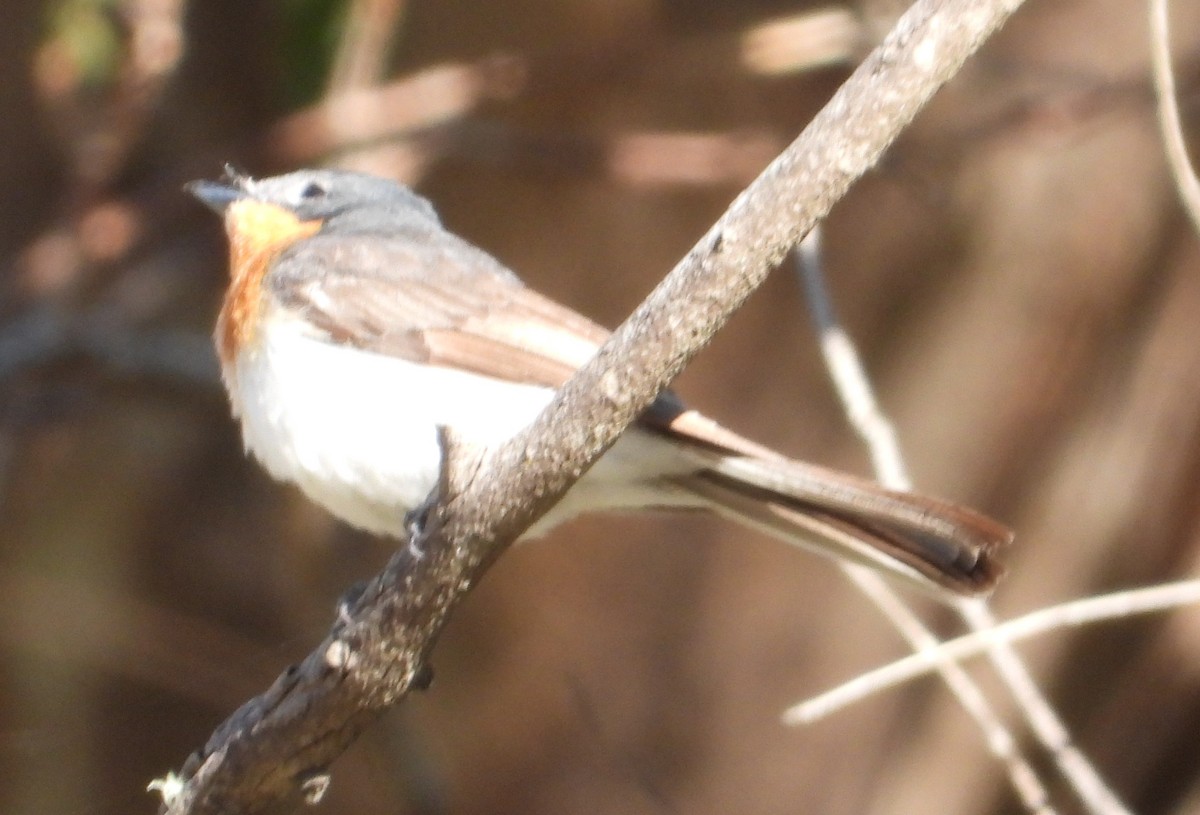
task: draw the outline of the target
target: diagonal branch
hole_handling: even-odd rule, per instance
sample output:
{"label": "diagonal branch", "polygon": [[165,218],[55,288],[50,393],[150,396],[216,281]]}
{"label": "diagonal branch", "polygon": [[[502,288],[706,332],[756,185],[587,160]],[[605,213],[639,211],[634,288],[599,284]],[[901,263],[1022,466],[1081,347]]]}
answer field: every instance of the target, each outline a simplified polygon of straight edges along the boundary
{"label": "diagonal branch", "polygon": [[490,563],[577,480],[715,333],[785,255],[880,156],[932,95],[1020,4],[1020,0],[919,0],[788,149],[763,172],[583,369],[562,388],[552,403],[525,432],[483,457],[448,448],[449,470],[415,541],[357,596],[347,600],[328,638],[300,664],[287,670],[266,693],[250,701],[218,728],[204,748],[188,759],[181,776],[160,785],[168,815],[257,813],[320,797],[329,782],[328,765],[386,708],[428,681],[427,657],[451,609],[482,575]]}

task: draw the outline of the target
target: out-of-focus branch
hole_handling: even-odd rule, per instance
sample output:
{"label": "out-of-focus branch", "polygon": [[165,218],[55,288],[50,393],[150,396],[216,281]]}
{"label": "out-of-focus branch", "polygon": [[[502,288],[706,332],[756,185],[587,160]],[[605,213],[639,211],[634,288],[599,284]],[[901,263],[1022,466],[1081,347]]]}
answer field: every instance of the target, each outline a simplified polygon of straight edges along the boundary
{"label": "out-of-focus branch", "polygon": [[511,97],[524,84],[524,64],[513,56],[491,56],[473,63],[445,65],[426,69],[404,79],[378,86],[356,88],[335,93],[313,106],[286,117],[267,134],[269,150],[290,165],[309,163],[334,151],[366,146],[402,135],[413,135],[463,116],[488,99]]}
{"label": "out-of-focus branch", "polygon": [[404,15],[406,4],[403,0],[357,0],[349,6],[346,23],[332,67],[328,86],[331,94],[335,95],[342,92],[375,84],[385,73],[387,58],[400,21]]}
{"label": "out-of-focus branch", "polygon": [[177,330],[138,330],[131,328],[122,316],[110,310],[98,308],[82,314],[65,313],[50,307],[37,307],[0,326],[0,384],[30,369],[48,366],[74,356],[80,356],[112,371],[127,375],[160,377],[212,388],[220,382],[209,338],[201,333]]}
{"label": "out-of-focus branch", "polygon": [[[798,266],[826,365],[849,421],[869,449],[878,481],[894,489],[912,489],[893,424],[878,405],[872,385],[851,338],[839,322],[825,283],[818,227],[797,247]],[[1032,766],[1019,751],[1016,741],[976,682],[960,664],[948,659],[936,661],[936,670],[965,711],[974,719],[991,753],[1005,764],[1012,785],[1029,814],[1052,815],[1048,793]],[[843,571],[917,653],[936,652],[942,642],[924,625],[901,596],[875,573],[855,564],[843,564]],[[798,704],[784,713],[783,721],[788,724],[804,724],[810,721],[797,715]]]}
{"label": "out-of-focus branch", "polygon": [[104,95],[88,88],[65,36],[52,37],[42,45],[36,61],[34,75],[42,100],[59,135],[63,151],[70,156],[78,200],[86,200],[117,178],[151,121],[163,93],[180,62],[184,49],[182,26],[185,4],[180,0],[123,0],[109,8],[105,5],[103,19],[120,44],[120,54],[108,70]]}
{"label": "out-of-focus branch", "polygon": [[795,73],[812,70],[827,65],[851,64],[855,56],[865,51],[869,42],[869,34],[866,27],[852,10],[843,6],[832,6],[827,8],[811,10],[784,18],[763,23],[748,30],[741,37],[741,54],[743,63],[753,72],[768,75]]}
{"label": "out-of-focus branch", "polygon": [[1173,610],[1200,602],[1200,580],[1187,580],[1085,598],[1037,610],[1017,618],[940,643],[936,648],[916,653],[859,675],[840,685],[790,708],[785,715],[788,721],[803,723],[814,722],[867,697],[938,670],[942,660],[963,661],[987,654],[999,641],[1011,645],[1030,638],[1099,622]]}
{"label": "out-of-focus branch", "polygon": [[1168,4],[1167,0],[1149,0],[1152,62],[1159,123],[1162,132],[1166,157],[1183,205],[1196,230],[1200,235],[1200,183],[1190,159],[1184,138],[1176,94],[1173,65],[1171,61]]}
{"label": "out-of-focus branch", "polygon": [[[869,382],[848,336],[838,324],[820,273],[818,246],[812,236],[801,245],[801,269],[821,337],[821,344],[826,362],[852,424],[869,447],[880,482],[900,491],[912,488],[894,430],[877,405]],[[1006,761],[1014,785],[1030,812],[1049,812],[1046,790],[1027,763],[1016,751],[1015,743],[963,669],[944,656],[939,644],[927,631],[914,626],[907,611],[886,584],[860,568],[846,568],[859,588],[878,605],[919,653],[930,653],[940,674],[981,727],[994,754]],[[989,657],[1031,729],[1090,813],[1120,815],[1128,811],[1081,750],[1074,744],[1067,729],[1022,662],[1006,641],[997,638],[988,649]],[[956,604],[956,611],[970,629],[982,636],[996,627],[996,620],[985,600],[964,600]],[[801,720],[790,710],[784,720],[796,724]]]}
{"label": "out-of-focus branch", "polygon": [[877,159],[932,95],[1020,4],[1019,0],[919,0],[792,145],[765,170],[601,349],[567,384],[530,427],[493,452],[468,451],[446,439],[446,471],[412,546],[398,553],[382,574],[345,604],[331,634],[299,665],[288,669],[265,694],[252,700],[216,730],[206,746],[187,761],[182,775],[161,786],[166,814],[259,813],[293,802],[318,800],[329,784],[328,766],[368,724],[428,678],[427,658],[450,612],[497,556],[578,479],[714,334],[787,253]]}

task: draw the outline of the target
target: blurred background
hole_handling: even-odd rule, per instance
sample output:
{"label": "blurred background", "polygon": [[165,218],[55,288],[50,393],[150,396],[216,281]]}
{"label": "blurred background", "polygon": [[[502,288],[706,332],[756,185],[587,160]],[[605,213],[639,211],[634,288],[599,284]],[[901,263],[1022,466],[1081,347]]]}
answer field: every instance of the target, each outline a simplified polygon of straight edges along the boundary
{"label": "blurred background", "polygon": [[[435,201],[448,225],[508,263],[532,284],[606,324],[616,325],[820,106],[900,10],[896,1],[825,7],[803,2],[694,0],[6,0],[0,44],[0,811],[14,815],[155,812],[146,782],[179,765],[231,711],[320,641],[342,590],[382,566],[390,546],[346,529],[245,460],[208,340],[226,273],[220,223],[180,190],[188,179],[218,176],[225,161],[253,175],[330,163],[402,178]],[[881,391],[919,488],[985,509],[1020,532],[995,608],[1007,617],[1073,598],[1194,575],[1200,550],[1200,253],[1165,164],[1154,109],[1145,8],[1126,0],[1030,2],[939,97],[875,170],[833,211],[824,233],[831,291]],[[508,552],[456,613],[434,654],[435,682],[371,730],[337,765],[322,813],[978,813],[1022,810],[982,738],[938,680],[921,680],[808,727],[784,728],[778,718],[787,705],[906,652],[896,634],[831,565],[707,518],[670,515],[583,520]],[[1033,672],[1099,769],[1129,805],[1142,813],[1200,812],[1200,612],[1189,610],[1049,636],[1022,647]],[[681,379],[680,393],[727,425],[797,456],[865,474],[869,464],[832,395],[794,273],[780,269]],[[1174,4],[1176,74],[1187,133],[1200,114],[1200,3]],[[1061,812],[1080,811],[1042,754],[1030,750]],[[949,614],[915,599],[939,632],[959,630]]]}

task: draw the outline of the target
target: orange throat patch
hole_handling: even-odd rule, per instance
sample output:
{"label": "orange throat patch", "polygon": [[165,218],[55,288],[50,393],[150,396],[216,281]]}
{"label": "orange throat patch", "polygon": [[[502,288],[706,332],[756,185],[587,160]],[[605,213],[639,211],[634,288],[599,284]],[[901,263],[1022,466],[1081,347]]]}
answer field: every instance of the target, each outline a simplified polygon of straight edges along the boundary
{"label": "orange throat patch", "polygon": [[231,280],[218,318],[215,339],[222,366],[227,369],[233,365],[239,350],[252,342],[262,310],[262,282],[276,257],[294,243],[319,231],[322,221],[302,221],[286,209],[259,201],[244,199],[230,204],[225,213],[226,231],[229,239]]}

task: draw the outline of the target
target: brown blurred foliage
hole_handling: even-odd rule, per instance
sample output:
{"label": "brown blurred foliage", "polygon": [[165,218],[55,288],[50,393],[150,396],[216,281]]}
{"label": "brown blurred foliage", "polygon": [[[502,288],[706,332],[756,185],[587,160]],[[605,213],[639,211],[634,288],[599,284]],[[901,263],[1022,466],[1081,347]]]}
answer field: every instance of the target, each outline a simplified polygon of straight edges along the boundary
{"label": "brown blurred foliage", "polygon": [[[12,814],[154,812],[145,783],[181,763],[223,717],[320,638],[341,592],[380,565],[389,548],[343,528],[243,458],[206,339],[224,279],[220,224],[179,190],[187,179],[218,174],[223,161],[257,174],[325,161],[395,175],[434,198],[448,224],[516,268],[532,284],[608,324],[616,324],[811,115],[896,9],[883,0],[808,18],[811,4],[773,0],[524,0],[520,2],[8,0],[0,33],[0,501],[0,811]],[[897,426],[918,485],[1003,517],[1021,534],[995,607],[1005,616],[1089,594],[1192,575],[1200,555],[1200,255],[1165,165],[1154,113],[1144,9],[1122,0],[1031,2],[939,98],[877,170],[832,213],[825,236],[831,288]],[[924,680],[807,728],[784,729],[777,718],[786,705],[904,652],[898,638],[830,566],[707,518],[656,517],[590,519],[508,553],[458,613],[435,652],[435,680],[338,763],[323,812],[833,812],[1011,812],[1020,809],[976,731],[937,680]],[[1200,615],[1187,611],[1048,637],[1022,650],[1084,749],[1131,807],[1148,814],[1200,808]],[[688,400],[736,429],[802,457],[862,472],[867,464],[829,389],[795,278],[779,272],[679,382]],[[1185,121],[1195,126],[1200,5],[1176,2],[1174,46]],[[1033,750],[1063,812],[1078,806]]]}

